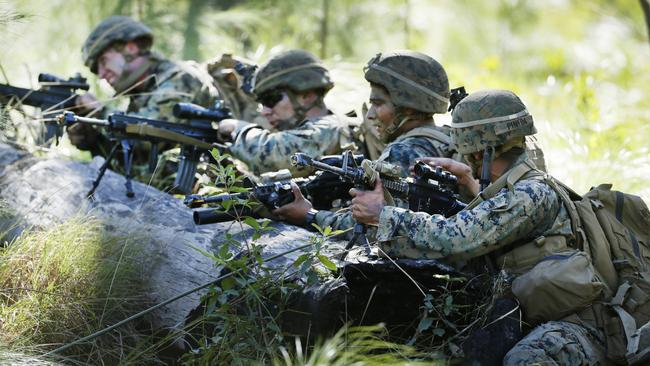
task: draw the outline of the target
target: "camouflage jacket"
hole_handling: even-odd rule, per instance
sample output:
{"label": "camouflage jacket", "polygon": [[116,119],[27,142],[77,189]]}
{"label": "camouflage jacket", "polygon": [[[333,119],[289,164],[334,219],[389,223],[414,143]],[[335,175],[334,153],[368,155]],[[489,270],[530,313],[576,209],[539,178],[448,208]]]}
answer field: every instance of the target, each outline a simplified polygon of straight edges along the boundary
{"label": "camouflage jacket", "polygon": [[[511,186],[500,189],[494,196],[479,203],[469,210],[465,210],[450,218],[418,212],[414,212],[403,208],[385,206],[381,212],[378,228],[377,237],[388,254],[399,257],[422,258],[447,258],[453,261],[471,259],[500,249],[509,250],[511,244],[528,243],[553,237],[570,237],[572,233],[569,216],[560,198],[551,186],[546,183],[543,177],[538,175],[530,177],[525,176]],[[529,159],[524,152],[512,166],[520,164]],[[399,236],[408,237],[408,241],[399,240],[395,246],[390,240]]]}
{"label": "camouflage jacket", "polygon": [[351,147],[350,131],[346,122],[334,114],[329,114],[323,117],[306,119],[295,128],[289,130],[273,132],[251,123],[241,123],[235,132],[233,142],[230,148],[231,155],[246,164],[253,173],[257,175],[282,169],[289,169],[294,176],[303,176],[309,173],[309,170],[299,169],[291,166],[290,159],[291,155],[297,152],[302,152],[314,157],[340,153],[343,149]]}
{"label": "camouflage jacket", "polygon": [[[397,165],[399,165],[402,169],[403,176],[408,176],[410,167],[414,165],[417,158],[426,157],[451,157],[454,153],[448,142],[441,138],[435,138],[431,135],[439,135],[435,132],[443,132],[443,128],[431,124],[411,130],[400,136],[395,140],[387,145],[380,156],[377,160]],[[349,210],[345,209],[335,213],[330,211],[319,211],[316,215],[316,224],[323,228],[329,226],[336,230],[345,230],[354,226],[354,221]],[[401,207],[408,208],[408,203],[396,200],[396,204]],[[370,230],[368,236],[371,237],[373,233]]]}
{"label": "camouflage jacket", "polygon": [[154,61],[151,72],[152,77],[145,82],[144,88],[129,96],[130,102],[127,109],[127,113],[158,120],[182,123],[186,120],[178,120],[173,116],[172,109],[177,102],[189,102],[210,108],[218,97],[218,93],[206,71],[200,68],[198,64],[190,61],[174,63],[168,60],[160,59],[154,56]]}

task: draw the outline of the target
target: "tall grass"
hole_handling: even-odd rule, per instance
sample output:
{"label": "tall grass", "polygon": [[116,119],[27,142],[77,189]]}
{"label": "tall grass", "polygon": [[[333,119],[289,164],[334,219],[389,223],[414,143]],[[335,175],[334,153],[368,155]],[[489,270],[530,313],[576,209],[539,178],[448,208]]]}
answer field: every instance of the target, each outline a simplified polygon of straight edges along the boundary
{"label": "tall grass", "polygon": [[[0,344],[14,351],[37,354],[66,343],[120,320],[145,306],[141,283],[142,273],[139,273],[137,245],[130,242],[127,247],[123,247],[124,241],[106,234],[101,228],[101,223],[95,219],[87,217],[78,217],[46,230],[30,230],[0,250]],[[147,327],[146,322],[124,326],[115,332],[74,348],[64,355],[68,363],[97,364],[114,362],[140,342]]]}

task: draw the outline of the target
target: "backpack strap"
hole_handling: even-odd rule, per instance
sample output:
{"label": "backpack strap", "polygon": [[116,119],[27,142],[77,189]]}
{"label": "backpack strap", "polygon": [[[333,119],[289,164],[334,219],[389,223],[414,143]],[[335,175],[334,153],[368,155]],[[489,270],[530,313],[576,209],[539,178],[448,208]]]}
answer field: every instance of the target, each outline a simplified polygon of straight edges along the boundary
{"label": "backpack strap", "polygon": [[[525,176],[543,175],[542,173],[537,171],[535,165],[529,159],[525,159],[524,161],[518,164],[496,180],[477,195],[477,197],[468,204],[466,208],[468,210],[473,208],[484,201],[495,196],[499,191],[507,186],[509,190],[513,190],[514,184]],[[537,172],[539,174],[529,174],[529,173]]]}
{"label": "backpack strap", "polygon": [[582,226],[579,214],[573,199],[572,196],[577,197],[578,201],[581,197],[570,188],[546,174],[544,177],[546,183],[557,193],[565,207],[569,216],[571,224],[573,236],[575,241],[576,248],[586,252],[591,259],[591,251],[584,245],[587,243],[586,234]]}
{"label": "backpack strap", "polygon": [[400,138],[415,137],[417,136],[428,137],[430,138],[451,146],[452,143],[451,138],[449,135],[441,131],[436,128],[435,124],[432,123],[425,125],[414,128],[408,131],[404,134],[400,136]]}

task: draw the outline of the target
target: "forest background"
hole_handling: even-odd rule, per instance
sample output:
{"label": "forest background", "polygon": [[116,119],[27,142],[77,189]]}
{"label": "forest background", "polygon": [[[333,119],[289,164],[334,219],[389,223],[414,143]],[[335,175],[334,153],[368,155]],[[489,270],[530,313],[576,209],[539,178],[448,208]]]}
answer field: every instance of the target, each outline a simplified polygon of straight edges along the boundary
{"label": "forest background", "polygon": [[[452,87],[464,85],[469,92],[487,88],[511,89],[523,98],[534,117],[550,173],[583,194],[593,185],[610,181],[616,189],[640,195],[650,203],[650,143],[650,102],[647,97],[650,90],[650,45],[643,7],[649,0],[493,0],[282,0],[116,0],[112,1],[0,0],[0,82],[22,87],[37,87],[37,73],[47,72],[67,78],[77,72],[88,78],[93,92],[105,101],[111,99],[112,89],[82,66],[80,47],[91,30],[105,17],[115,14],[127,14],[151,26],[156,36],[154,48],[170,58],[205,62],[227,52],[261,63],[278,51],[300,47],[321,56],[337,84],[327,97],[328,104],[341,113],[360,108],[370,92],[361,69],[376,53],[399,49],[413,49],[431,55],[446,67]],[[138,310],[137,288],[131,288],[131,275],[122,263],[116,283],[124,284],[124,289],[108,291],[120,310],[110,317],[103,314],[108,307],[100,292],[78,285],[96,273],[118,274],[110,249],[108,255],[96,248],[107,248],[106,240],[97,235],[101,230],[84,219],[27,235],[0,252],[0,284],[3,289],[23,283],[55,293],[56,297],[27,291],[17,296],[0,297],[0,361],[4,347],[38,354],[55,342],[65,343],[120,320]],[[32,269],[17,264],[33,246],[43,253],[37,258],[48,259],[47,253],[57,253],[55,264],[42,265],[49,277],[38,287]],[[103,347],[97,342],[90,357],[85,347],[79,350],[81,364],[103,364],[109,352],[125,364],[121,347]],[[62,145],[39,153],[74,159],[89,160],[90,155],[78,151],[64,140]],[[142,360],[142,344],[129,354]],[[121,249],[123,241],[112,240],[107,247]],[[437,117],[437,123],[449,123],[449,115]],[[99,298],[100,312],[88,298]],[[66,267],[74,268],[76,276],[67,276]],[[4,131],[7,119],[0,119],[0,131]],[[121,299],[132,299],[128,307],[120,303]],[[84,316],[77,315],[82,303]],[[75,326],[65,323],[73,318]]]}
{"label": "forest background", "polygon": [[[411,49],[430,54],[446,67],[452,87],[463,85],[469,92],[487,88],[511,89],[523,98],[535,119],[539,131],[538,138],[545,151],[549,172],[582,193],[600,182],[611,182],[618,189],[638,194],[650,200],[650,156],[648,152],[650,133],[650,102],[647,97],[650,86],[649,42],[642,5],[646,0],[559,0],[537,1],[511,0],[487,1],[473,0],[360,0],[228,0],[216,1],[128,0],[106,1],[21,0],[0,2],[0,12],[15,19],[1,26],[0,38],[2,81],[18,86],[36,85],[36,75],[41,71],[67,77],[78,71],[90,79],[92,91],[104,98],[110,98],[111,89],[82,66],[80,51],[82,42],[96,24],[111,14],[126,14],[141,20],[152,28],[156,37],[154,48],[173,59],[191,59],[203,62],[227,52],[262,62],[278,51],[294,48],[304,48],[320,56],[332,71],[336,86],[327,99],[338,113],[356,109],[367,99],[369,90],[361,69],[375,53],[399,49]],[[443,116],[438,123],[449,123],[449,116]]]}

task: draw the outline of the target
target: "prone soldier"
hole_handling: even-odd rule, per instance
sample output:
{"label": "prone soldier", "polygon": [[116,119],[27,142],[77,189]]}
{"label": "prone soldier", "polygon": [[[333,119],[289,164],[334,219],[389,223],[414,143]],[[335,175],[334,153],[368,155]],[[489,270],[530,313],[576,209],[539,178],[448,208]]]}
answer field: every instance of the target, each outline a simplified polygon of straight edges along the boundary
{"label": "prone soldier", "polygon": [[353,147],[348,123],[328,109],[323,98],[334,85],[327,70],[318,58],[305,50],[291,50],[277,55],[269,60],[258,69],[255,76],[254,94],[263,107],[262,114],[274,130],[267,130],[256,124],[239,120],[225,120],[219,123],[219,133],[227,140],[233,140],[228,152],[235,158],[245,163],[253,173],[257,174],[285,169],[290,169],[295,176],[304,175],[309,172],[293,169],[290,164],[289,155],[298,152],[304,152],[315,157],[339,153],[346,148]]}
{"label": "prone soldier", "polygon": [[[401,168],[401,175],[406,176],[417,158],[428,156],[450,157],[455,153],[450,145],[450,137],[445,128],[434,125],[433,114],[447,112],[450,94],[448,78],[443,66],[432,58],[422,53],[410,51],[402,51],[383,54],[379,54],[370,60],[364,70],[365,78],[370,84],[370,105],[366,118],[374,123],[383,142],[388,143],[377,161],[390,163]],[[299,189],[294,186],[295,201],[278,209],[273,212],[289,222],[308,226],[313,222],[322,227],[330,226],[336,229],[345,229],[355,226],[349,211],[333,212],[312,210],[312,205],[300,193]]]}
{"label": "prone soldier", "polygon": [[[154,39],[152,31],[144,24],[126,16],[111,16],[102,21],[90,34],[82,46],[82,55],[84,63],[91,71],[109,83],[115,91],[117,96],[129,96],[129,103],[126,113],[157,120],[184,123],[173,116],[172,109],[177,102],[188,102],[211,108],[218,95],[210,77],[206,70],[199,68],[197,63],[189,62],[173,62],[151,50]],[[87,125],[78,124],[68,128],[67,132],[72,144],[82,150],[88,150],[94,155],[107,155],[109,143],[108,138],[99,131]],[[85,94],[77,98],[77,105],[89,113],[106,112],[102,103],[98,102],[92,94]],[[147,161],[142,158],[136,157],[136,161]]]}
{"label": "prone soldier", "polygon": [[[465,158],[469,165],[447,159],[432,158],[425,160],[430,164],[443,167],[457,175],[459,183],[477,196],[464,210],[449,218],[385,205],[380,180],[373,191],[352,190],[352,216],[361,223],[378,226],[377,238],[384,252],[395,257],[444,259],[452,263],[472,265],[487,260],[496,268],[504,270],[516,278],[531,271],[540,260],[578,260],[584,256],[559,254],[579,254],[570,217],[561,197],[563,189],[552,185],[550,178],[537,170],[525,150],[525,137],[536,133],[532,117],[520,99],[512,91],[488,90],[471,94],[457,105],[453,112],[451,137],[456,148]],[[607,364],[604,352],[604,331],[570,316],[542,324],[517,344],[504,358],[504,365],[554,364],[559,365],[586,365]],[[397,236],[407,236],[409,241],[393,241]],[[482,188],[476,178],[488,184]],[[562,304],[569,299],[563,297]]]}

